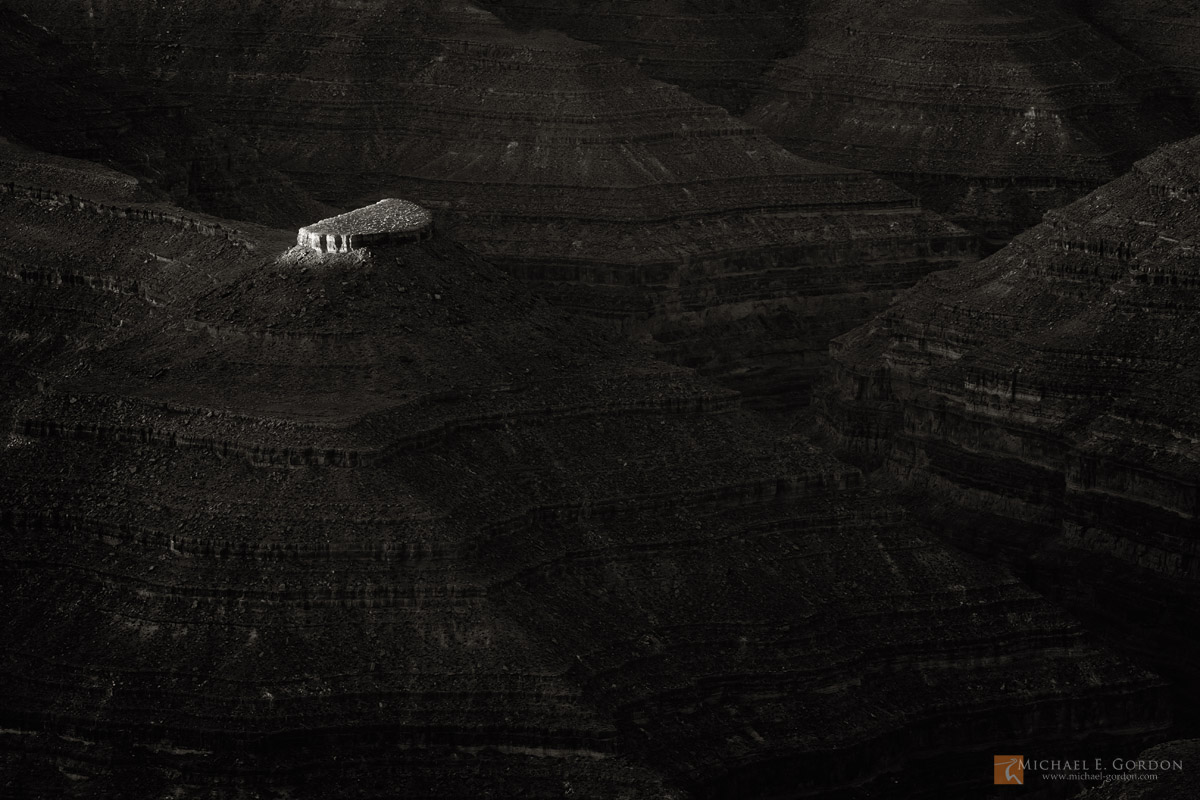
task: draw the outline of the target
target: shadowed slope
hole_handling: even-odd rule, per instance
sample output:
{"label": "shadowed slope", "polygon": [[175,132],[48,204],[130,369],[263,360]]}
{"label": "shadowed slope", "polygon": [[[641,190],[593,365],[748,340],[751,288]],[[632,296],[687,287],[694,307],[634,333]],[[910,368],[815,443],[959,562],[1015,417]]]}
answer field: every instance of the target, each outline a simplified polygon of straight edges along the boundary
{"label": "shadowed slope", "polygon": [[837,340],[832,347],[839,375],[823,399],[830,422],[846,448],[882,460],[899,479],[927,491],[933,522],[971,548],[1001,556],[1121,643],[1179,679],[1194,701],[1200,660],[1194,635],[1200,571],[1196,542],[1200,500],[1200,422],[1195,401],[1200,388],[1200,293],[1196,233],[1200,228],[1200,138],[1167,147],[1137,164],[1129,174],[1060,211],[975,268],[938,273],[919,285],[873,322]]}
{"label": "shadowed slope", "polygon": [[1003,572],[959,558],[927,537],[884,496],[862,490],[859,475],[793,436],[781,438],[739,407],[737,395],[646,356],[534,299],[517,281],[447,239],[326,257],[286,247],[290,232],[244,231],[244,244],[178,224],[115,216],[41,196],[0,195],[0,224],[13,234],[0,268],[3,457],[0,462],[0,787],[19,796],[346,797],[620,797],[822,795],[865,782],[898,797],[928,791],[927,767],[948,787],[979,788],[978,756],[1023,741],[1066,753],[1142,744],[1168,721],[1160,683],[1090,644],[1075,625]]}
{"label": "shadowed slope", "polygon": [[1191,739],[1167,742],[1151,748],[1127,760],[1132,762],[1128,768],[1129,773],[1154,776],[1154,779],[1126,780],[1114,780],[1079,794],[1076,800],[1188,800],[1200,794],[1200,781],[1189,765],[1194,765],[1200,758],[1200,740]]}
{"label": "shadowed slope", "polygon": [[144,196],[153,193],[194,209],[222,215],[281,224],[298,215],[318,216],[328,208],[312,200],[279,172],[264,165],[246,142],[198,115],[186,98],[171,97],[126,75],[102,77],[93,72],[90,64],[48,31],[32,23],[4,4],[0,6],[0,136],[64,156],[93,159],[136,175],[144,182]]}
{"label": "shadowed slope", "polygon": [[1122,173],[1135,158],[1196,128],[1175,103],[1155,64],[1135,56],[1072,15],[1047,3],[945,0],[938,2],[865,3],[858,0],[826,0],[811,9],[804,48],[779,63],[767,80],[768,88],[745,116],[794,151],[819,160],[882,172],[918,193],[930,207],[1000,243],[1037,221],[1043,211],[1071,200]]}
{"label": "shadowed slope", "polygon": [[1195,0],[1134,0],[1130,2],[1114,2],[1110,0],[1082,3],[1081,9],[1093,23],[1134,52],[1162,66],[1185,102],[1191,105],[1196,116],[1200,116],[1200,49],[1195,45],[1200,39],[1200,3]]}

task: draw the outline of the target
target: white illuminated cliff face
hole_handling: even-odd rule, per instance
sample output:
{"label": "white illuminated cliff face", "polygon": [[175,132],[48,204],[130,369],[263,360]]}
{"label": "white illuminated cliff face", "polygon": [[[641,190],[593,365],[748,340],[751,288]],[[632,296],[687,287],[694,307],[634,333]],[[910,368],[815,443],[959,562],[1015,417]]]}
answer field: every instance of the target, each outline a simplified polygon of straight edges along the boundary
{"label": "white illuminated cliff face", "polygon": [[319,252],[345,252],[387,242],[410,242],[429,238],[432,234],[432,216],[425,208],[406,200],[387,198],[360,209],[323,220],[298,229],[297,244]]}

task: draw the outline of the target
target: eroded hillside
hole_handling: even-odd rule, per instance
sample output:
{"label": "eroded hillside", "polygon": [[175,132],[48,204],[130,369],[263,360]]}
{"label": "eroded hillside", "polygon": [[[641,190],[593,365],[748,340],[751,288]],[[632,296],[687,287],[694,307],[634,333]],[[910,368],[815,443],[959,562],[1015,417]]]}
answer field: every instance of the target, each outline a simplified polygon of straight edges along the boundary
{"label": "eroded hillside", "polygon": [[0,193],[0,223],[13,234],[0,271],[3,456],[0,462],[0,565],[6,590],[0,598],[0,785],[22,796],[217,796],[368,797],[403,793],[417,796],[648,797],[840,792],[850,781],[919,797],[928,783],[899,764],[935,764],[944,785],[978,787],[977,753],[1033,741],[1063,753],[1136,746],[1163,731],[1170,717],[1163,683],[1092,644],[1077,625],[1003,571],[954,554],[915,525],[889,496],[862,488],[860,475],[797,437],[778,437],[727,390],[650,357],[536,299],[517,281],[448,238],[335,256],[288,249],[291,232],[204,227],[159,206],[111,214],[109,206],[51,193]]}
{"label": "eroded hillside", "polygon": [[877,3],[854,0],[817,2],[809,12],[804,46],[794,55],[778,62],[765,80],[766,87],[744,117],[798,153],[822,161],[884,173],[921,196],[928,206],[999,244],[1039,221],[1042,215],[1121,175],[1136,158],[1197,130],[1197,122],[1157,64],[1126,49],[1068,10],[1046,2],[995,2],[991,0]]}
{"label": "eroded hillside", "polygon": [[925,493],[919,505],[959,543],[1015,564],[1038,586],[1195,691],[1199,659],[1194,638],[1198,569],[1196,534],[1200,502],[1200,424],[1195,399],[1200,388],[1200,285],[1195,235],[1200,228],[1200,139],[1190,139],[1141,160],[1129,174],[1059,212],[974,268],[931,275],[872,323],[833,342],[837,378],[823,399],[829,424],[844,448],[887,467],[890,474]]}

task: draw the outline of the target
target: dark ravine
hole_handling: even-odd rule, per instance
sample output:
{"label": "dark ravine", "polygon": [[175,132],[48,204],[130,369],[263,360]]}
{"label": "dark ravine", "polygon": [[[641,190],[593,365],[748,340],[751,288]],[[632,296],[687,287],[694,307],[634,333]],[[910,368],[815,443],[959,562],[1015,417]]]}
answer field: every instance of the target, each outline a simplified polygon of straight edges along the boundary
{"label": "dark ravine", "polygon": [[975,237],[922,208],[913,196],[878,176],[800,159],[729,113],[648,77],[617,57],[553,31],[513,32],[489,13],[464,2],[377,2],[307,6],[218,2],[153,9],[137,2],[110,2],[88,14],[75,2],[30,2],[26,11],[60,34],[106,76],[127,75],[146,81],[255,145],[265,161],[324,201],[348,209],[388,195],[416,200],[438,214],[437,225],[556,304],[650,343],[663,358],[722,380],[768,407],[806,404],[810,385],[827,362],[827,340],[882,311],[893,294],[929,272],[974,259]]}
{"label": "dark ravine", "polygon": [[1067,207],[976,267],[931,275],[873,322],[833,342],[836,377],[819,398],[827,425],[838,446],[917,491],[929,523],[965,547],[1011,564],[1037,588],[1064,604],[1122,647],[1174,679],[1193,710],[1200,692],[1200,655],[1195,638],[1200,582],[1197,523],[1200,510],[1200,422],[1194,400],[1200,387],[1200,293],[1196,233],[1200,228],[1200,139],[1189,139],[1139,162],[1129,174]]}
{"label": "dark ravine", "polygon": [[[297,798],[561,796],[644,798],[746,796],[929,796],[919,776],[935,768],[948,786],[969,793],[983,786],[977,755],[1024,743],[1061,751],[1138,750],[1163,736],[1171,717],[1163,682],[1095,645],[1077,624],[1002,570],[955,554],[914,523],[892,496],[863,486],[861,474],[795,436],[780,436],[725,388],[652,359],[602,327],[573,320],[449,237],[344,255],[288,250],[291,231],[247,230],[252,249],[191,229],[0,193],[0,222],[14,237],[6,255],[23,269],[0,271],[3,448],[0,476],[0,790],[16,797],[290,796]],[[255,458],[264,451],[376,453],[357,464]],[[82,275],[73,281],[22,281],[22,273]],[[180,447],[188,437],[232,446]]]}

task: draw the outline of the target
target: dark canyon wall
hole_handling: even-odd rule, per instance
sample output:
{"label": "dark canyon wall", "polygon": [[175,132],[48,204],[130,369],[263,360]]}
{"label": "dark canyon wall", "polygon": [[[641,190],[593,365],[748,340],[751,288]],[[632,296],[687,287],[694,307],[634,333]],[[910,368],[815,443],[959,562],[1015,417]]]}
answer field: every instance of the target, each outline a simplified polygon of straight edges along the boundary
{"label": "dark canyon wall", "polygon": [[1131,50],[1164,67],[1169,82],[1182,100],[1191,105],[1200,115],[1200,48],[1195,47],[1200,38],[1200,4],[1193,0],[1137,0],[1133,2],[1116,2],[1112,0],[1085,0],[1076,4],[1079,11],[1105,32]]}
{"label": "dark canyon wall", "polygon": [[[100,76],[86,57],[6,5],[0,5],[0,136],[58,155],[101,161],[137,176],[142,181],[143,199],[165,199],[200,211],[285,225],[298,215],[319,216],[326,209],[294,185],[284,174],[264,164],[253,148],[243,139],[198,114],[194,105],[185,96],[169,95],[128,75]],[[79,186],[61,186],[65,191],[78,190]]]}
{"label": "dark canyon wall", "polygon": [[901,2],[882,5],[858,0],[828,0],[813,5],[808,15],[805,42],[797,54],[778,62],[765,80],[766,88],[744,116],[796,152],[818,160],[882,172],[921,196],[928,206],[1000,244],[1037,221],[1046,210],[1066,203],[1123,173],[1138,156],[1197,130],[1197,120],[1158,64],[1127,50],[1071,12],[1046,2]]}
{"label": "dark canyon wall", "polygon": [[519,28],[560,30],[575,38],[597,44],[638,67],[646,75],[677,86],[705,102],[722,106],[737,115],[745,112],[775,60],[791,55],[802,46],[809,2],[694,0],[522,0],[513,2],[480,2],[508,23]]}
{"label": "dark canyon wall", "polygon": [[1090,642],[1076,624],[1002,570],[954,554],[906,516],[892,497],[863,487],[861,475],[797,437],[783,437],[741,408],[736,394],[644,355],[599,327],[570,319],[446,236],[384,250],[323,256],[287,247],[293,232],[246,231],[243,244],[167,221],[107,215],[50,194],[0,194],[0,225],[13,236],[1,255],[0,523],[0,788],[19,797],[529,797],[838,796],[861,783],[897,798],[951,787],[969,794],[988,778],[978,755],[1024,745],[1064,753],[1140,747],[1169,724],[1164,684]]}
{"label": "dark canyon wall", "polygon": [[1154,147],[1200,130],[1200,70],[1196,2],[914,2],[882,4],[857,0],[819,0],[807,3],[654,1],[581,3],[570,0],[527,0],[488,4],[514,25],[560,29],[623,57],[650,76],[671,82],[760,126],[797,153],[824,162],[879,171],[918,194],[926,206],[983,235],[996,247],[1037,222],[1046,210],[1066,204],[1120,174]]}
{"label": "dark canyon wall", "polygon": [[843,447],[919,491],[930,521],[970,548],[1016,565],[1032,582],[1196,692],[1200,654],[1194,634],[1200,574],[1197,519],[1200,509],[1200,421],[1195,400],[1200,387],[1200,274],[1196,236],[1200,226],[1200,139],[1190,139],[1138,162],[1132,172],[1068,207],[977,266],[930,276],[873,322],[835,341],[836,378],[821,399],[829,425]]}

